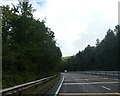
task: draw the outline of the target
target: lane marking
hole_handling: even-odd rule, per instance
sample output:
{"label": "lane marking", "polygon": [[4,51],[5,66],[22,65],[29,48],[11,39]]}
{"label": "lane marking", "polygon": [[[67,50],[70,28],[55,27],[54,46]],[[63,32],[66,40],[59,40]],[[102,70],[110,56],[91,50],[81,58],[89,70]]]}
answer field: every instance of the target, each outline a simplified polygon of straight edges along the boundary
{"label": "lane marking", "polygon": [[[80,80],[84,80],[88,79],[88,78],[76,79],[71,78],[73,79],[69,80],[63,80],[66,81],[70,81],[77,80],[75,81]],[[91,80],[102,80],[106,78],[89,78],[90,81]]]}
{"label": "lane marking", "polygon": [[84,80],[88,81],[88,79],[74,79],[72,80],[63,80],[66,81],[75,81]]}
{"label": "lane marking", "polygon": [[89,84],[119,84],[120,82],[90,82],[88,83],[63,83],[63,85],[76,85]]}
{"label": "lane marking", "polygon": [[115,80],[120,80],[118,79],[112,79]]}
{"label": "lane marking", "polygon": [[109,78],[105,78],[103,79],[107,79]]}
{"label": "lane marking", "polygon": [[93,77],[97,77],[99,76],[95,76]]}
{"label": "lane marking", "polygon": [[107,87],[103,86],[101,86],[101,87],[110,91],[111,89]]}
{"label": "lane marking", "polygon": [[88,78],[86,79],[93,80],[104,80],[106,78]]}
{"label": "lane marking", "polygon": [[64,80],[64,76],[63,76],[62,80],[57,90],[58,91],[56,91],[54,96],[57,96],[60,90],[60,89],[62,86]]}
{"label": "lane marking", "polygon": [[112,93],[59,93],[59,96],[106,96],[104,95],[109,96],[107,95],[112,96],[120,96],[120,93],[116,92]]}

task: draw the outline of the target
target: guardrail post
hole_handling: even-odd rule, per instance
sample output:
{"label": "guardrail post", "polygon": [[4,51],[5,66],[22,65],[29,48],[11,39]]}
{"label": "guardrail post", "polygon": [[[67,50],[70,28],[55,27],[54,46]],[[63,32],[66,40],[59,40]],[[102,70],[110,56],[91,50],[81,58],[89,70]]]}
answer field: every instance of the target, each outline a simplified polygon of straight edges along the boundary
{"label": "guardrail post", "polygon": [[35,87],[37,88],[37,84]]}
{"label": "guardrail post", "polygon": [[116,76],[114,74],[113,72],[113,76]]}
{"label": "guardrail post", "polygon": [[106,71],[105,73],[105,77],[107,75]]}
{"label": "guardrail post", "polygon": [[21,91],[19,91],[19,96],[21,96]]}

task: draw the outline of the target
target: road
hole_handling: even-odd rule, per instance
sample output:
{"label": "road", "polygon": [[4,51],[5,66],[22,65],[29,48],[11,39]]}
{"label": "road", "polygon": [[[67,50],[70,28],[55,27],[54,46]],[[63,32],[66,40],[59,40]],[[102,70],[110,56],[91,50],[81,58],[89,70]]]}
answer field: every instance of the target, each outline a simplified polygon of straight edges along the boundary
{"label": "road", "polygon": [[[55,93],[56,91],[60,91],[59,92],[58,96],[110,96],[108,95],[115,96],[120,96],[120,92],[119,87],[120,87],[120,83],[118,78],[108,77],[96,75],[84,74],[82,74],[78,72],[68,72],[64,73],[60,73],[62,74],[62,79],[58,82],[56,87],[53,87],[54,91],[56,89]],[[62,84],[61,88],[59,88],[60,86],[58,85]],[[63,83],[59,83],[62,82],[63,79]]]}

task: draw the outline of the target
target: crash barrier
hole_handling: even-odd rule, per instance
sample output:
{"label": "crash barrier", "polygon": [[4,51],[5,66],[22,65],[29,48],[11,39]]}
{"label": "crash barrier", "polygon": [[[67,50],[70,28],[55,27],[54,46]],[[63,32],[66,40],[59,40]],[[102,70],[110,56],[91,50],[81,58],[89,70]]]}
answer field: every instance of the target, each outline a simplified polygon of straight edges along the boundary
{"label": "crash barrier", "polygon": [[80,73],[87,74],[96,75],[107,76],[116,77],[120,78],[120,71],[84,71]]}
{"label": "crash barrier", "polygon": [[[45,88],[46,87],[44,86],[49,87],[53,84],[48,84],[46,83],[51,82],[52,82],[52,83],[56,81],[54,81],[55,79],[58,80],[55,78],[59,78],[60,76],[60,74],[58,74],[53,76],[52,76],[41,79],[34,81],[23,84],[8,88],[0,90],[0,96],[15,96],[13,95],[18,96],[24,96],[24,94],[29,94],[29,95],[30,96],[30,94],[36,94],[37,93],[31,93],[31,89],[31,87],[33,92],[33,90],[37,90],[40,92],[38,93],[37,94],[43,94],[43,92],[44,91],[49,88]],[[42,90],[42,92],[39,91],[42,89],[45,89],[43,90]],[[46,84],[47,84],[48,85],[44,85]],[[42,87],[44,88],[40,88],[41,87]],[[30,88],[30,91],[27,90],[29,90]],[[25,92],[26,91],[28,92]]]}

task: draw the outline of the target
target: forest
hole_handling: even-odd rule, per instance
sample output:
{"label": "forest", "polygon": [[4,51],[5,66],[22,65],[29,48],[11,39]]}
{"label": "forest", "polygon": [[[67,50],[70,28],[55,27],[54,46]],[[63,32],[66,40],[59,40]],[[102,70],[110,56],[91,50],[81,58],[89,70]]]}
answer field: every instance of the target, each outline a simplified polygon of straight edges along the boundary
{"label": "forest", "polygon": [[11,8],[9,5],[4,6],[4,5],[0,8],[2,8],[2,87],[4,88],[9,87],[27,82],[35,80],[49,76],[56,74],[59,72],[62,60],[61,61],[62,54],[60,49],[56,42],[54,33],[50,28],[45,25],[46,21],[44,20],[36,20],[33,16],[33,12],[35,11],[32,6],[33,5],[28,2],[20,2],[20,0],[18,5],[13,5],[13,3]]}
{"label": "forest", "polygon": [[120,50],[120,25],[115,26],[114,30],[109,29],[106,33],[105,37],[100,41],[98,38],[96,41],[96,46],[92,46],[88,45],[84,50],[78,52],[76,55],[67,57],[63,59],[62,57],[62,53],[55,39],[55,35],[51,28],[47,27],[45,19],[43,20],[35,19],[33,15],[34,11],[35,11],[32,6],[33,5],[28,2],[19,2],[19,4],[17,5],[13,5],[13,3],[11,8],[9,5],[4,6],[4,5],[0,8],[2,8],[2,58],[2,87],[5,88],[35,80],[49,76],[53,75],[65,70],[72,71],[87,71],[92,70],[96,71],[103,70],[105,71],[110,70],[114,71],[115,70],[119,70],[120,63],[120,55],[118,54]]}
{"label": "forest", "polygon": [[119,64],[120,60],[119,62],[120,58],[120,55],[118,54],[120,51],[120,25],[116,25],[114,30],[109,29],[106,34],[104,38],[100,41],[98,38],[96,41],[96,46],[92,46],[88,45],[84,50],[78,52],[75,56],[71,56],[65,63],[64,61],[64,65],[63,70],[74,71],[92,71],[90,70],[97,71],[106,71],[110,70],[114,71],[119,70],[120,62]]}

